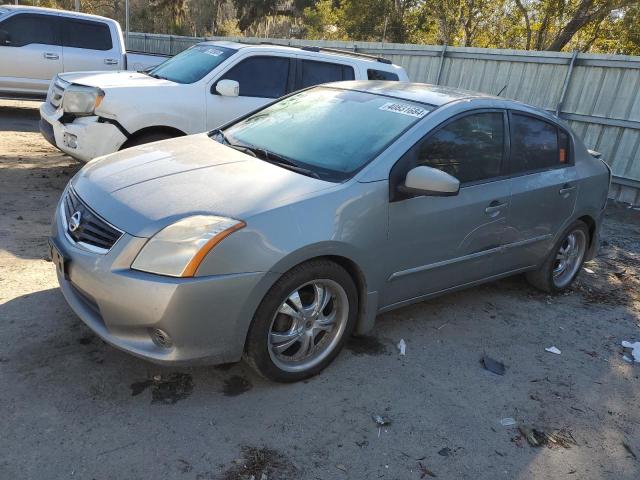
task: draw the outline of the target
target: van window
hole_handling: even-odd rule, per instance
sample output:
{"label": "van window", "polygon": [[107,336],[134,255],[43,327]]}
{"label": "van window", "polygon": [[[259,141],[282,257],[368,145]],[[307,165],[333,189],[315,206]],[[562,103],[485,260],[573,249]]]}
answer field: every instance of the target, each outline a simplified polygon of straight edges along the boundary
{"label": "van window", "polygon": [[239,83],[240,89],[239,95],[245,97],[274,98],[278,98],[284,95],[287,90],[289,74],[289,58],[283,57],[257,56],[252,56],[242,61],[229,70],[223,77],[225,79],[235,80]]}
{"label": "van window", "polygon": [[0,32],[3,32],[6,37],[6,42],[4,46],[20,47],[32,44],[60,45],[59,36],[59,25],[58,16],[34,14],[18,14],[8,18],[0,24]]}
{"label": "van window", "polygon": [[399,79],[398,75],[394,73],[386,71],[372,69],[368,69],[367,72],[368,80],[381,80],[394,81],[398,81]]}
{"label": "van window", "polygon": [[299,88],[300,89],[324,83],[346,80],[353,80],[355,77],[353,68],[346,65],[325,62],[306,60],[301,60],[301,80]]}
{"label": "van window", "polygon": [[71,19],[65,19],[63,38],[63,45],[67,47],[106,51],[112,49],[112,42],[110,30],[107,24],[100,22],[96,22]]}

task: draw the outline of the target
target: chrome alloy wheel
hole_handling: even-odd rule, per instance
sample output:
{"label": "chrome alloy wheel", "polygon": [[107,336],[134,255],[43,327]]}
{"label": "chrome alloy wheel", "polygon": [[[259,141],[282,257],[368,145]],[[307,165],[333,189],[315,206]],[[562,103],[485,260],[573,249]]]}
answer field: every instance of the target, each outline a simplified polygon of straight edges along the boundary
{"label": "chrome alloy wheel", "polygon": [[553,267],[553,279],[554,285],[558,288],[562,288],[569,284],[579,269],[586,251],[587,240],[584,231],[580,229],[577,229],[572,231],[567,235],[557,251]]}
{"label": "chrome alloy wheel", "polygon": [[268,349],[271,359],[280,369],[291,372],[299,372],[312,368],[322,361],[336,348],[345,330],[349,316],[349,303],[345,289],[335,281],[327,279],[320,279],[305,283],[289,294],[274,315],[269,331]]}

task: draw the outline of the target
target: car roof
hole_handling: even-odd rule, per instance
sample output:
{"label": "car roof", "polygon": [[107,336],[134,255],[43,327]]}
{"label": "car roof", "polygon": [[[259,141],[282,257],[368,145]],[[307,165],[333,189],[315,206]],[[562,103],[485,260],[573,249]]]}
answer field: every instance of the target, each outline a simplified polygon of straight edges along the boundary
{"label": "car roof", "polygon": [[106,17],[85,13],[66,10],[32,6],[22,5],[0,5],[0,9],[5,9],[11,12],[40,13],[59,14],[63,14],[66,16],[70,16],[82,18],[90,18],[113,22],[114,20]]}
{"label": "car roof", "polygon": [[482,98],[501,100],[505,99],[486,94],[452,87],[442,86],[422,83],[391,81],[367,81],[358,80],[354,81],[350,81],[334,82],[329,85],[339,88],[362,91],[376,94],[389,96],[427,104],[437,107],[456,100]]}
{"label": "car roof", "polygon": [[212,40],[199,43],[215,46],[216,45],[236,49],[249,49],[256,50],[267,49],[271,51],[281,51],[289,53],[295,52],[326,59],[335,56],[343,57],[355,61],[365,62],[371,66],[375,65],[375,69],[392,71],[401,67],[392,63],[387,60],[370,55],[363,54],[346,50],[308,46],[295,46],[283,45],[272,43],[248,43],[229,41]]}
{"label": "car roof", "polygon": [[[383,95],[430,105],[437,108],[448,103],[460,100],[465,100],[471,104],[479,100],[489,100],[493,103],[490,108],[512,109],[530,113],[546,118],[562,125],[566,128],[566,122],[560,118],[546,110],[517,101],[479,92],[452,87],[420,83],[392,81],[368,81],[356,80],[354,81],[344,81],[325,84],[332,87],[367,92],[374,94]],[[486,108],[486,102],[483,103]]]}

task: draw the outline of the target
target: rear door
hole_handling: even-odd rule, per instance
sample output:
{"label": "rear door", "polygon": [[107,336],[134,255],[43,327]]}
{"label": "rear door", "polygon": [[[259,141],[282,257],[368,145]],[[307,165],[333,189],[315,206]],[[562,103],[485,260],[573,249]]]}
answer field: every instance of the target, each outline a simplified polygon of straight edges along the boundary
{"label": "rear door", "polygon": [[[231,120],[255,110],[292,91],[294,74],[294,62],[290,57],[275,55],[256,55],[246,57],[231,67],[213,82],[207,92],[207,129],[214,129]],[[218,94],[215,88],[217,82],[223,79],[236,80],[239,84],[239,95],[235,97],[226,97]]]}
{"label": "rear door", "polygon": [[46,95],[51,78],[63,71],[62,58],[62,48],[60,44],[60,33],[59,16],[55,14],[44,14],[18,13],[7,18],[0,22],[0,92],[13,92],[28,95]]}
{"label": "rear door", "polygon": [[511,153],[509,161],[509,171],[512,176],[511,180],[512,202],[509,223],[509,236],[503,264],[505,269],[522,268],[538,264],[547,254],[555,236],[571,216],[575,207],[578,186],[570,135],[562,128],[543,118],[521,112],[511,111],[509,117],[511,140]]}
{"label": "rear door", "polygon": [[[391,171],[390,180],[389,228],[390,254],[384,261],[388,262],[389,282],[382,296],[385,306],[463,285],[492,276],[496,271],[496,258],[504,241],[510,204],[509,179],[504,177],[504,163],[507,153],[506,113],[501,110],[476,110],[453,118],[430,133],[398,161]],[[408,171],[419,164],[442,170],[456,177],[461,183],[460,192],[454,196],[426,196],[408,197],[398,192],[397,187],[403,183]]]}
{"label": "rear door", "polygon": [[120,50],[120,45],[115,41],[108,23],[100,21],[89,20],[66,17],[61,17],[63,24],[63,60],[65,72],[79,71],[112,70],[124,69],[123,56]]}

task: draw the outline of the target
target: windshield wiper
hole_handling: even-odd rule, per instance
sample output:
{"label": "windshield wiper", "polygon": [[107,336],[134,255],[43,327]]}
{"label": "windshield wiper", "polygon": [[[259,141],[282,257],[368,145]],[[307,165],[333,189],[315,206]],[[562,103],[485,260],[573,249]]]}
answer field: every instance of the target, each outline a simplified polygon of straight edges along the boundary
{"label": "windshield wiper", "polygon": [[296,172],[308,176],[319,179],[321,178],[317,172],[301,166],[295,162],[283,156],[274,153],[262,148],[247,145],[231,143],[220,128],[209,132],[209,137],[212,138],[216,136],[218,137],[217,141],[222,144],[228,146],[237,150],[268,162]]}

